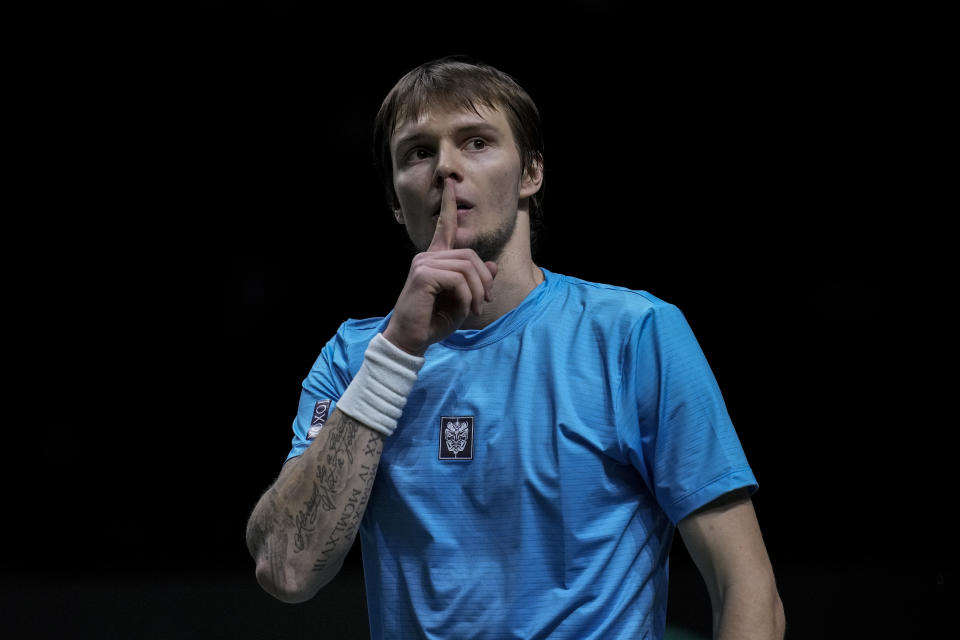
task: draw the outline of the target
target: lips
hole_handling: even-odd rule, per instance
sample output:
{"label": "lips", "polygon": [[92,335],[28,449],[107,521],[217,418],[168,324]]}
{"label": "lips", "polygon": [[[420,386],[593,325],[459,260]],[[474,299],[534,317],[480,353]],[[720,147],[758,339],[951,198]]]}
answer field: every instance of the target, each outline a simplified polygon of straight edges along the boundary
{"label": "lips", "polygon": [[[458,211],[465,211],[474,208],[474,204],[470,201],[462,198],[457,198],[456,202]],[[433,216],[438,216],[440,212],[441,204],[438,204],[434,212]]]}

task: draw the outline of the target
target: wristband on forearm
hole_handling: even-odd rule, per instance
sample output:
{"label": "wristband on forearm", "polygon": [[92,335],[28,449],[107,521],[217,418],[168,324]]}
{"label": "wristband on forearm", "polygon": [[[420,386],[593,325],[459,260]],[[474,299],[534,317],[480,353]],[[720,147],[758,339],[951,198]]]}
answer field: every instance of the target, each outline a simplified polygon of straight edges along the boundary
{"label": "wristband on forearm", "polygon": [[337,404],[340,410],[370,428],[387,436],[392,434],[425,359],[409,354],[393,344],[378,333],[371,341],[366,350],[364,360],[359,371],[347,388]]}

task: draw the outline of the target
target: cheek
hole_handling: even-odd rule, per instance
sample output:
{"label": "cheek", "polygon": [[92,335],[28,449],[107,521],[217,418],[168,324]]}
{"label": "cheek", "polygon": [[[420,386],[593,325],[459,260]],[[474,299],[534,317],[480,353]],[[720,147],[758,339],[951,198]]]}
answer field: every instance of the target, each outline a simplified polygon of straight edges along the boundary
{"label": "cheek", "polygon": [[399,174],[395,174],[393,183],[395,192],[401,208],[402,216],[401,222],[405,227],[408,236],[418,250],[423,251],[432,239],[433,229],[429,216],[424,215],[425,205],[423,198],[424,189],[420,185],[416,177],[410,175],[410,171]]}
{"label": "cheek", "polygon": [[420,171],[405,171],[400,173],[395,174],[393,181],[395,191],[402,207],[406,210],[412,211],[421,206],[425,196],[430,191],[429,176],[426,172]]}
{"label": "cheek", "polygon": [[410,199],[411,187],[407,178],[400,176],[395,176],[393,182],[395,192],[402,205],[406,203]]}
{"label": "cheek", "polygon": [[491,177],[490,192],[496,195],[497,200],[506,205],[511,206],[516,206],[520,183],[520,174],[519,170],[512,167],[504,167],[492,174]]}

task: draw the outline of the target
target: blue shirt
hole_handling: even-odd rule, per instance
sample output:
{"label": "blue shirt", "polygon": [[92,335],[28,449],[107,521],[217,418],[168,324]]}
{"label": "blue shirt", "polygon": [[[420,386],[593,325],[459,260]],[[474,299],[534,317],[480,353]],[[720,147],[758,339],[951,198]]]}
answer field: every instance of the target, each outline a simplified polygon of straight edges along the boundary
{"label": "blue shirt", "polygon": [[[463,330],[432,346],[394,434],[388,437],[360,531],[372,638],[661,638],[665,627],[669,551],[676,523],[696,509],[736,488],[758,488],[706,359],[680,310],[648,293],[585,281],[544,270],[545,279],[519,306],[482,330]],[[317,406],[331,410],[361,365],[367,343],[386,327],[389,317],[346,321],[325,348],[304,382],[290,457],[301,454],[309,444],[307,434]]]}

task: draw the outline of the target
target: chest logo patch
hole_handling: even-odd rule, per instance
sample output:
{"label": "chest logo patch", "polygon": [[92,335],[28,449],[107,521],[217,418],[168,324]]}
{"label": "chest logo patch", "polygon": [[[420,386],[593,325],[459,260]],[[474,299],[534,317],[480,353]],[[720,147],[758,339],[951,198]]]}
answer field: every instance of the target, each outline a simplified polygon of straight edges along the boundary
{"label": "chest logo patch", "polygon": [[473,459],[474,439],[474,416],[442,416],[440,422],[439,445],[438,459],[464,461]]}
{"label": "chest logo patch", "polygon": [[319,433],[323,427],[327,419],[331,400],[325,399],[316,402],[314,409],[310,427],[307,433],[307,439],[314,439]]}

